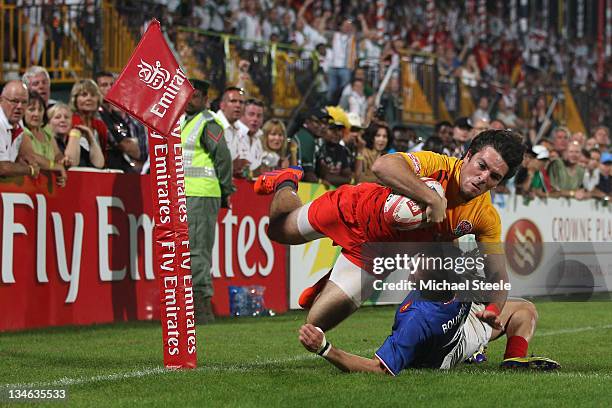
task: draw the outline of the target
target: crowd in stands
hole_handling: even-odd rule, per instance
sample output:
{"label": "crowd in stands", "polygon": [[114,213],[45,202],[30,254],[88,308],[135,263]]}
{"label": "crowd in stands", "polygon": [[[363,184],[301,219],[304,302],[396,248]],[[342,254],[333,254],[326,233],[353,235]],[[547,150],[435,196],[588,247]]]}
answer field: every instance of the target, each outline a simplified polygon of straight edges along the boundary
{"label": "crowd in stands", "polygon": [[147,136],[142,124],[106,103],[103,98],[114,82],[114,74],[107,72],[96,73],[95,79],[81,79],[75,82],[72,88],[69,101],[58,101],[51,99],[50,78],[46,69],[40,66],[31,66],[25,72],[21,80],[12,80],[5,84],[0,95],[0,158],[2,165],[1,176],[37,176],[40,170],[58,172],[57,183],[64,187],[67,177],[66,170],[72,167],[86,167],[98,169],[111,169],[127,173],[139,173],[148,158]]}
{"label": "crowd in stands", "polygon": [[[561,85],[566,81],[577,95],[587,127],[593,127],[611,120],[612,59],[608,55],[603,70],[598,70],[598,55],[595,41],[588,42],[586,34],[565,35],[558,32],[558,25],[553,20],[531,19],[531,25],[523,30],[517,21],[510,21],[509,2],[488,2],[485,29],[479,28],[480,15],[474,10],[466,10],[467,2],[455,0],[436,0],[434,22],[428,27],[425,0],[387,0],[384,15],[377,16],[377,2],[314,0],[203,0],[197,1],[157,0],[157,12],[164,16],[171,38],[175,38],[177,26],[182,25],[214,32],[234,34],[242,39],[243,54],[254,76],[258,67],[250,53],[258,47],[256,41],[287,43],[303,49],[303,56],[318,62],[324,74],[318,90],[327,96],[324,104],[341,106],[347,111],[358,113],[366,123],[375,112],[373,92],[377,89],[388,67],[403,57],[418,54],[424,55],[419,61],[434,62],[438,78],[438,89],[452,118],[458,116],[458,89],[451,80],[458,80],[469,89],[474,99],[487,98],[487,113],[502,111],[505,119],[525,130],[534,112],[529,112],[522,118],[517,117],[519,100],[528,99],[534,111],[540,94],[560,95]],[[387,85],[388,98],[392,99],[398,85],[398,71]]]}
{"label": "crowd in stands", "polygon": [[[609,150],[610,96],[612,64],[609,58],[603,76],[596,76],[594,48],[582,40],[570,46],[563,39],[551,32],[520,35],[510,28],[502,7],[490,10],[486,39],[475,31],[476,24],[457,1],[437,1],[437,15],[432,33],[425,28],[425,2],[388,0],[381,28],[376,26],[376,2],[309,0],[239,0],[158,1],[167,28],[182,24],[210,31],[233,33],[244,39],[243,52],[251,67],[258,62],[249,59],[248,51],[257,48],[260,40],[291,43],[320,58],[324,86],[318,89],[321,102],[306,107],[288,123],[271,115],[271,108],[236,84],[221,84],[222,93],[210,106],[225,128],[225,136],[232,156],[234,177],[251,179],[270,169],[299,165],[305,169],[304,180],[331,186],[377,180],[371,166],[378,157],[387,153],[427,150],[462,158],[470,142],[485,129],[513,129],[524,135],[528,150],[522,168],[515,178],[497,189],[499,193],[516,192],[528,196],[609,199],[612,156]],[[73,86],[69,101],[50,100],[50,76],[42,67],[29,67],[20,80],[5,84],[0,101],[2,176],[35,175],[41,170],[58,172],[58,184],[65,185],[68,167],[110,168],[129,173],[146,172],[148,147],[145,129],[140,123],[102,100],[114,82],[115,73],[99,72],[91,79],[79,79]],[[437,123],[431,133],[424,138],[422,130],[389,115],[388,106],[398,102],[394,96],[400,86],[397,72],[392,70],[387,82],[384,75],[401,57],[416,53],[434,55],[439,78],[453,77],[469,88],[477,102],[472,116]],[[552,88],[559,89],[564,80],[592,95],[596,108],[591,110],[589,134],[573,133],[553,120],[549,111],[551,100],[542,93]],[[520,117],[516,101],[519,94],[528,94],[533,102],[528,116]],[[455,92],[440,81],[442,97]],[[383,92],[379,104],[374,95],[382,83]]]}

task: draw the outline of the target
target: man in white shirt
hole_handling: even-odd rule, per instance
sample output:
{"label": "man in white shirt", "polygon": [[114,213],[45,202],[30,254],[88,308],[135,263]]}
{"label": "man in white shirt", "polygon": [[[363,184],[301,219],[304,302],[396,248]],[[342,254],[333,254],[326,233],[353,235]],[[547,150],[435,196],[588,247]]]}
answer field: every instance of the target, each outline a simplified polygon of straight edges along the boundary
{"label": "man in white shirt", "polygon": [[39,165],[34,161],[32,147],[30,139],[24,134],[23,129],[20,123],[24,115],[29,99],[27,87],[20,81],[14,80],[8,82],[4,87],[0,96],[0,176],[9,177],[13,176],[28,175],[33,177],[37,177],[39,173]]}
{"label": "man in white shirt", "polygon": [[58,102],[50,98],[51,93],[50,84],[50,77],[48,72],[43,66],[30,66],[25,72],[22,77],[24,83],[30,91],[34,91],[41,95],[41,96],[45,102],[45,108],[52,106]]}
{"label": "man in white shirt", "polygon": [[235,87],[227,87],[223,93],[220,104],[220,108],[216,115],[223,125],[225,139],[230,151],[233,162],[233,171],[234,175],[242,174],[243,168],[249,164],[247,160],[238,157],[238,152],[234,147],[241,131],[238,122],[242,115],[244,104],[244,92],[241,88]]}
{"label": "man in white shirt", "polygon": [[334,106],[337,102],[339,94],[344,87],[350,80],[352,70],[354,67],[356,56],[356,46],[353,23],[347,19],[342,24],[339,31],[333,32],[330,64],[328,74],[329,81],[328,92],[328,102]]}
{"label": "man in white shirt", "polygon": [[232,142],[234,142],[230,149],[236,151],[239,158],[244,159],[248,161],[249,175],[259,175],[263,157],[263,147],[261,141],[262,132],[261,128],[263,124],[264,105],[261,101],[254,99],[248,99],[245,103],[242,118],[237,122],[240,129],[239,137]]}
{"label": "man in white shirt", "polygon": [[[263,37],[262,27],[260,18],[257,12],[257,4],[256,0],[247,0],[244,7],[244,11],[239,12],[235,26],[237,35],[243,40],[250,40],[261,41]],[[255,46],[251,41],[244,41],[242,45],[243,49],[250,50]]]}

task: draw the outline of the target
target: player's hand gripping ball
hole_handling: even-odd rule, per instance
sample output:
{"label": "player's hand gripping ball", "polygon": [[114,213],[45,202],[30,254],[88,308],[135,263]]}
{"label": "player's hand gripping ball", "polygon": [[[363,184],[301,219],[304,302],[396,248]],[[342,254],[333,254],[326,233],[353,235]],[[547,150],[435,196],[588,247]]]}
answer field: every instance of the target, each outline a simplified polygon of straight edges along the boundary
{"label": "player's hand gripping ball", "polygon": [[[404,196],[393,194],[389,194],[385,203],[383,214],[386,223],[392,227],[401,230],[412,230],[425,227],[429,225],[426,221],[426,205],[422,204]],[[438,193],[442,197],[444,198],[445,192],[441,184],[437,181],[431,178],[423,177],[420,179],[430,188]]]}

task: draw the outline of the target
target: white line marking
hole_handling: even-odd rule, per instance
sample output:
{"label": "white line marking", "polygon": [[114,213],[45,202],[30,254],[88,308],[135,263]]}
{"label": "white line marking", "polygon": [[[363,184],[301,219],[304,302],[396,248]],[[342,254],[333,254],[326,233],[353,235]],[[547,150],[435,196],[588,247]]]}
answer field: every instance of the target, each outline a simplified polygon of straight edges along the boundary
{"label": "white line marking", "polygon": [[612,329],[612,323],[607,325],[599,326],[589,326],[576,328],[564,329],[554,331],[550,331],[538,332],[536,329],[535,337],[551,336],[556,335],[576,333],[587,331],[598,330]]}
{"label": "white line marking", "polygon": [[[245,372],[275,364],[284,364],[302,361],[315,360],[319,357],[311,353],[279,359],[264,359],[246,363],[215,365],[205,365],[193,370],[169,370],[162,367],[147,367],[133,371],[88,377],[63,377],[59,379],[47,382],[41,382],[6,384],[0,384],[0,388],[32,388],[57,387],[117,381],[156,375],[162,375],[179,372],[203,371],[226,372]],[[536,332],[536,337],[550,336],[575,333],[594,330],[612,329],[612,324],[600,326],[591,326],[542,332]],[[566,378],[612,379],[612,374],[604,373],[589,373],[556,371],[548,374]],[[506,375],[505,372],[486,371],[486,375]],[[355,353],[363,355],[373,352],[377,349],[368,349]],[[413,370],[410,375],[419,371]],[[449,372],[442,369],[441,372]]]}

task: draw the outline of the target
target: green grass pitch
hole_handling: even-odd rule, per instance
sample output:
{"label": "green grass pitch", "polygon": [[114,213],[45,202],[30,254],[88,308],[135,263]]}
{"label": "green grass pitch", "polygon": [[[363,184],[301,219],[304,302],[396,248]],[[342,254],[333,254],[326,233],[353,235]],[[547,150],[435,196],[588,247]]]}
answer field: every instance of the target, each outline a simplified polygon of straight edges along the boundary
{"label": "green grass pitch", "polygon": [[[312,407],[362,406],[369,407],[455,406],[536,407],[612,406],[612,302],[537,302],[540,318],[537,332],[529,352],[557,359],[563,367],[557,372],[505,371],[499,368],[505,344],[505,337],[490,344],[488,362],[477,366],[464,365],[449,371],[423,370],[406,370],[396,378],[371,374],[344,374],[322,359],[306,352],[297,340],[297,332],[305,317],[304,312],[294,312],[271,318],[222,319],[216,324],[198,327],[199,369],[167,372],[162,366],[161,331],[159,323],[138,323],[49,329],[15,333],[0,333],[0,391],[6,395],[7,386],[68,389],[68,406],[123,407],[145,406],[150,407],[271,406]],[[390,331],[395,307],[364,307],[327,336],[334,345],[360,355],[371,356]]]}

